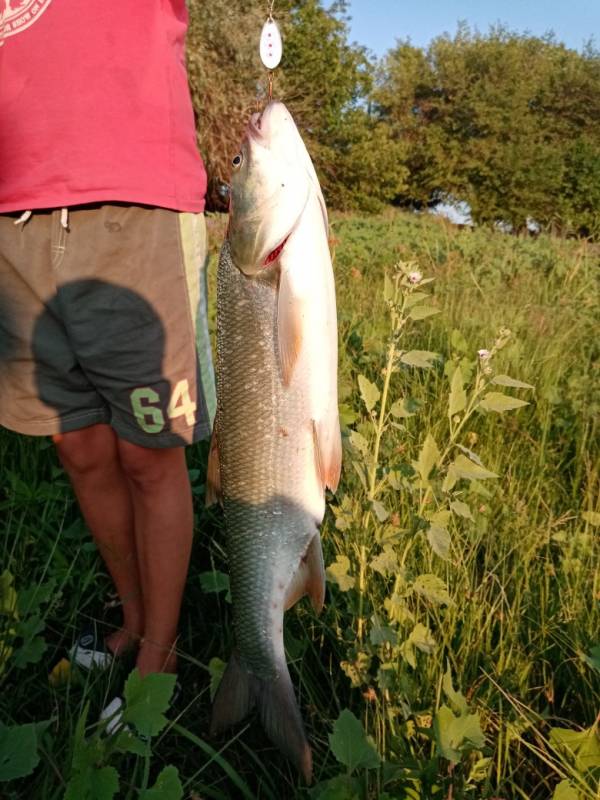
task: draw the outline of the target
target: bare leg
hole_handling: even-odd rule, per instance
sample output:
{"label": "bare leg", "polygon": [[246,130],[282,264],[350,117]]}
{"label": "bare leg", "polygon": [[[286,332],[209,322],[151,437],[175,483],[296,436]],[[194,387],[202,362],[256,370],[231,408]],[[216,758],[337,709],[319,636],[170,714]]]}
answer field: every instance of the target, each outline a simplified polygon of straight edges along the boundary
{"label": "bare leg", "polygon": [[144,633],[144,612],[134,535],[133,512],[130,489],[119,460],[117,437],[110,426],[98,424],[55,437],[55,442],[61,462],[69,475],[83,515],[113,580],[123,608],[123,628],[108,637],[107,642],[110,649],[116,654],[132,646]]}
{"label": "bare leg", "polygon": [[118,444],[121,464],[129,482],[134,512],[134,523],[138,562],[144,602],[144,637],[138,653],[137,666],[143,676],[151,672],[175,672],[177,665],[175,647],[181,602],[188,569],[192,543],[193,519],[191,492],[183,448],[161,449],[144,448],[119,439]]}

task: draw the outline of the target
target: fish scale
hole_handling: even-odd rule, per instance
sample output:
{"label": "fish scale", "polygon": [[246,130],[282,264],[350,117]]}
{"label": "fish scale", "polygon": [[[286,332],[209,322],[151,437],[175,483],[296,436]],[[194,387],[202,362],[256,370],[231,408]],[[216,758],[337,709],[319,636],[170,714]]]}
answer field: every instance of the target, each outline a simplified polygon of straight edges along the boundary
{"label": "fish scale", "polygon": [[218,269],[217,306],[218,407],[217,428],[223,502],[226,522],[235,631],[240,660],[252,674],[265,679],[276,679],[283,654],[282,624],[286,591],[317,529],[318,522],[303,506],[303,492],[306,488],[306,460],[314,458],[312,432],[307,423],[301,374],[287,387],[283,386],[277,353],[277,280],[272,268],[257,277],[248,278],[233,265],[227,240],[223,245]]}

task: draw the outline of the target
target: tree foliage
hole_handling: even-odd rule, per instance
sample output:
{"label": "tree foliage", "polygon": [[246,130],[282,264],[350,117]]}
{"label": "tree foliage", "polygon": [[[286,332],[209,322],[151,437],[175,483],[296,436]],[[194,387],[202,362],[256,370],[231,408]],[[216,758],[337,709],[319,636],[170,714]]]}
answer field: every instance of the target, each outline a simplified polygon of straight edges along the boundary
{"label": "tree foliage", "polygon": [[395,137],[408,143],[409,186],[401,199],[408,203],[429,204],[443,198],[467,200],[476,223],[508,222],[516,231],[524,228],[531,217],[542,226],[589,234],[600,232],[600,55],[589,47],[582,55],[556,42],[553,37],[538,38],[514,33],[498,26],[485,35],[473,33],[463,24],[452,39],[448,34],[434,39],[426,52],[403,42],[388,54],[383,64],[375,94],[380,116],[392,125]]}
{"label": "tree foliage", "polygon": [[[373,68],[363,48],[349,44],[345,2],[338,2],[327,10],[316,0],[279,0],[275,10],[284,40],[284,57],[275,77],[274,96],[283,100],[292,112],[315,163],[328,204],[340,208],[376,209],[404,189],[404,143],[392,139],[387,121],[371,116],[365,102],[371,88]],[[209,206],[220,207],[224,203],[219,188],[229,180],[231,158],[236,152],[249,114],[265,102],[267,77],[258,57],[258,39],[266,16],[265,3],[254,0],[218,0],[208,5],[198,0],[190,0],[191,25],[188,40],[188,65],[193,100],[198,119],[199,143],[209,171]]]}
{"label": "tree foliage", "polygon": [[[329,205],[342,209],[376,210],[391,201],[421,208],[443,200],[468,202],[475,223],[504,223],[519,232],[532,220],[547,229],[586,235],[600,235],[600,54],[590,46],[581,53],[566,48],[551,36],[539,38],[497,27],[482,35],[461,24],[453,37],[446,35],[434,39],[426,50],[401,42],[377,65],[362,46],[348,42],[347,0],[339,0],[327,9],[317,0],[278,0],[274,9],[284,37],[284,60],[275,75],[274,94],[290,107],[313,158]],[[258,58],[258,38],[267,13],[263,0],[216,0],[212,4],[189,0],[191,21],[188,42],[188,64],[200,146],[209,172],[209,208],[226,208],[231,159],[236,152],[250,113],[265,104],[268,77]]]}

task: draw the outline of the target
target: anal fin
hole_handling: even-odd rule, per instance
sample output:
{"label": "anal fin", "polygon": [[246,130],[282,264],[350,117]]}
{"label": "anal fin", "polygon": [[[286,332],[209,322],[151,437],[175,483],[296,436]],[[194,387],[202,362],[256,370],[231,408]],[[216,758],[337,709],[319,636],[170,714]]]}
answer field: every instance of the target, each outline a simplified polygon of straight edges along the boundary
{"label": "anal fin", "polygon": [[318,615],[323,608],[325,595],[325,572],[320,537],[317,531],[311,540],[307,550],[298,567],[287,590],[285,601],[285,610],[289,609],[300,599],[306,595],[310,596],[311,604]]}

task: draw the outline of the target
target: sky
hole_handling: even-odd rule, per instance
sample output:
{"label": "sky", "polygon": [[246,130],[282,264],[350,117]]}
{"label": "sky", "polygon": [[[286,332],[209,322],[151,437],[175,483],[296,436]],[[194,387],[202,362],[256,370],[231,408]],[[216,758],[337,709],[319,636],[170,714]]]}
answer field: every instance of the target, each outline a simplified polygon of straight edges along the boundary
{"label": "sky", "polygon": [[454,35],[459,20],[463,20],[485,33],[491,24],[504,23],[512,30],[540,35],[553,30],[558,40],[575,49],[581,50],[584,43],[593,35],[596,47],[600,47],[600,0],[414,0],[413,0],[349,0],[349,13],[351,17],[350,39],[366,46],[380,57],[400,39],[410,38],[415,46],[426,46],[432,38],[446,31]]}

